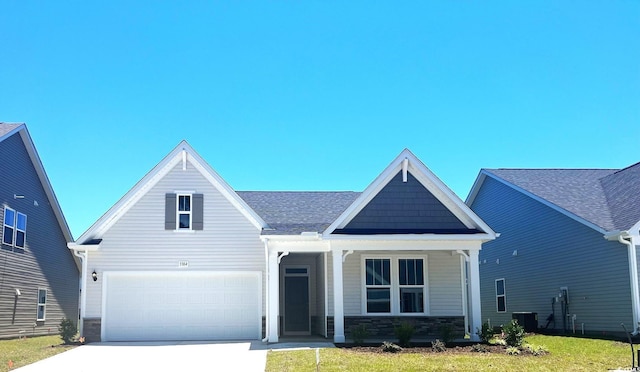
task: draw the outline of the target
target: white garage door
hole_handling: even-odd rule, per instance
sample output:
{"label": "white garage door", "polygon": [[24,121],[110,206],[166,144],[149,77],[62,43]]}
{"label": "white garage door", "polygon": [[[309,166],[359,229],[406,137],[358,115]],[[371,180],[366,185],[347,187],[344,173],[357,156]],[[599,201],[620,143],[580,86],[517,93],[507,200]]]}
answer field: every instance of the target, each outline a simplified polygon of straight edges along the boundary
{"label": "white garage door", "polygon": [[254,272],[231,273],[199,272],[141,272],[135,273],[105,272],[102,327],[102,341],[222,340],[235,339],[259,339],[261,334],[261,284],[260,273]]}

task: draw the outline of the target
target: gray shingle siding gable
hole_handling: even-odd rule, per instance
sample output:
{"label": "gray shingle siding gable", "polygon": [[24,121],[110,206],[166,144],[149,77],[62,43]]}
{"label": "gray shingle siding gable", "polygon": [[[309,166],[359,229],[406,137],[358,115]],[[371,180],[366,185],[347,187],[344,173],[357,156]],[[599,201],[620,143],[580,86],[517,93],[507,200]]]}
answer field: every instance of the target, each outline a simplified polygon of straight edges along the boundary
{"label": "gray shingle siding gable", "polygon": [[[621,332],[620,323],[631,324],[632,320],[630,288],[626,247],[621,244],[605,240],[602,234],[523,194],[487,176],[471,207],[487,224],[502,234],[499,239],[484,244],[480,256],[480,272],[483,321],[489,319],[494,326],[508,322],[513,312],[525,311],[539,313],[539,325],[544,326],[546,317],[552,313],[552,298],[558,294],[561,286],[568,286],[570,297],[569,314],[576,314],[576,326],[579,332],[583,322],[586,332]],[[495,279],[505,278],[507,313],[496,313]],[[561,308],[556,303],[555,308],[556,321],[555,328],[562,329]],[[517,249],[517,256],[512,255]]]}
{"label": "gray shingle siding gable", "polygon": [[[0,206],[4,212],[4,205],[27,215],[26,249],[21,253],[0,249],[0,338],[17,337],[24,331],[26,335],[55,333],[60,320],[64,317],[76,320],[78,315],[79,273],[70,251],[66,247],[66,240],[18,132],[0,143],[0,175]],[[46,321],[36,323],[37,294],[38,288],[47,288]],[[20,289],[22,295],[16,298],[14,289]],[[24,195],[23,199],[14,199],[13,194]],[[0,212],[0,221],[4,216]],[[34,206],[34,200],[39,204]]]}
{"label": "gray shingle siding gable", "polygon": [[385,231],[402,230],[439,231],[454,230],[469,230],[465,225],[412,175],[408,172],[407,183],[403,182],[401,171],[344,227],[345,231],[358,230],[381,230]]}

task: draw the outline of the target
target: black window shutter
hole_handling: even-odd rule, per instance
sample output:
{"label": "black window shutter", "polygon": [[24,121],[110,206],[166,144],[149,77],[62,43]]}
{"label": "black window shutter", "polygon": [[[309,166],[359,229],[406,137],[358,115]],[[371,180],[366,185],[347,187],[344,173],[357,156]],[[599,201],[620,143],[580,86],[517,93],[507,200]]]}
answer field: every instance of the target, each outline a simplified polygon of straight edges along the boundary
{"label": "black window shutter", "polygon": [[165,230],[176,230],[176,194],[167,193],[165,196]]}
{"label": "black window shutter", "polygon": [[193,223],[192,230],[203,230],[203,194],[192,194],[192,225]]}

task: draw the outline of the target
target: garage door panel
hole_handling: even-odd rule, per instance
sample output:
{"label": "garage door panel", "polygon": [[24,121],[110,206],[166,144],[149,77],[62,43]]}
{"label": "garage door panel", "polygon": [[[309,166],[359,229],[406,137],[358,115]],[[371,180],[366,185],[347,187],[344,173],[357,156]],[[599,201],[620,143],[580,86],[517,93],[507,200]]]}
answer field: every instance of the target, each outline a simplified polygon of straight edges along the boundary
{"label": "garage door panel", "polygon": [[105,300],[103,316],[104,341],[131,340],[207,340],[230,339],[259,339],[261,324],[260,275],[256,273],[217,273],[213,272],[191,273],[105,273]]}

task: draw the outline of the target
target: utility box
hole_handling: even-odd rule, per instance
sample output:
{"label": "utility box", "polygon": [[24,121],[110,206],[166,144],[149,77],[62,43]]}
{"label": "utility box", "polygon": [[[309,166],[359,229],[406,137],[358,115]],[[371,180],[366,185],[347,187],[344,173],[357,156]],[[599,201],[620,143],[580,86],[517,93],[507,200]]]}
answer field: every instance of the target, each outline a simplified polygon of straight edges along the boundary
{"label": "utility box", "polygon": [[517,320],[518,324],[522,326],[526,332],[537,332],[538,326],[538,317],[537,313],[533,312],[515,312],[511,314],[513,319]]}

